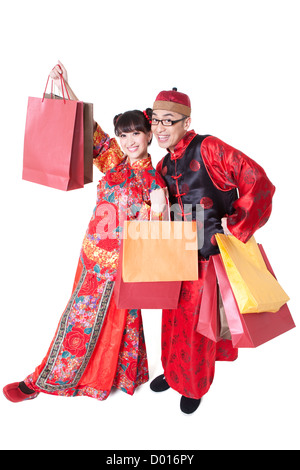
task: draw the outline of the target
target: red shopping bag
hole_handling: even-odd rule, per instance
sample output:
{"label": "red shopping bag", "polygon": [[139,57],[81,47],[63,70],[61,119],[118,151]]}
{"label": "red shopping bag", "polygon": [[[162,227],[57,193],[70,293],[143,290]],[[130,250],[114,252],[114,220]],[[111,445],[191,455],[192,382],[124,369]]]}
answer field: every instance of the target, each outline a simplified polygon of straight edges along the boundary
{"label": "red shopping bag", "polygon": [[[89,103],[83,102],[83,116],[84,138],[84,184],[87,184],[93,182],[93,143],[94,125],[93,108],[93,104]],[[46,93],[45,96],[47,98],[63,100],[64,98],[55,94],[51,93]]]}
{"label": "red shopping bag", "polygon": [[200,306],[197,328],[197,332],[215,342],[216,342],[226,339],[231,340],[231,335],[225,312],[225,308],[221,297],[215,268],[213,260],[213,257],[210,257],[207,268],[207,270],[203,287],[202,298]]}
{"label": "red shopping bag", "polygon": [[114,293],[115,302],[118,308],[123,309],[176,309],[178,306],[181,287],[181,281],[147,282],[124,282],[122,278],[123,244],[123,240],[121,240],[120,254],[119,261],[119,265],[115,282]]}
{"label": "red shopping bag", "polygon": [[[231,287],[220,254],[212,257],[218,281],[228,323],[230,330],[233,346],[239,348],[255,348],[260,345],[269,341],[295,327],[295,324],[289,310],[287,304],[283,305],[278,312],[269,312],[242,314],[240,312]],[[269,270],[274,275],[273,271],[262,247],[259,244],[259,247]]]}
{"label": "red shopping bag", "polygon": [[[24,142],[23,165],[23,179],[35,183],[66,191],[82,188],[84,184],[84,147],[83,102],[66,99],[63,95],[63,100],[49,99],[45,98],[45,94],[49,80],[49,76],[43,98],[29,97],[28,102]],[[62,90],[64,94],[63,77],[62,82]]]}
{"label": "red shopping bag", "polygon": [[218,328],[218,310],[217,299],[217,279],[214,265],[212,257],[210,257],[208,264],[204,283],[201,303],[199,313],[199,318],[197,327],[197,331],[204,336],[215,342],[219,341]]}

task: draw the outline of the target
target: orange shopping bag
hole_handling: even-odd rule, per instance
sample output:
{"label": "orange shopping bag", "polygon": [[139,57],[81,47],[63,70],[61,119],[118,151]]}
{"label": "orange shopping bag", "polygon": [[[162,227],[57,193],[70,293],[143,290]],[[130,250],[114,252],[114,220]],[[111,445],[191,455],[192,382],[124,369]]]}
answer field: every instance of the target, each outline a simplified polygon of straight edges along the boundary
{"label": "orange shopping bag", "polygon": [[123,240],[123,255],[122,276],[124,282],[148,282],[198,280],[198,259],[197,230],[196,221],[125,221],[124,225]]}
{"label": "orange shopping bag", "polygon": [[124,282],[122,278],[122,268],[123,262],[122,258],[123,248],[123,240],[121,240],[121,247],[117,273],[115,281],[114,292],[115,301],[117,308],[126,309],[176,309],[178,306],[182,282],[178,281],[170,282]]}

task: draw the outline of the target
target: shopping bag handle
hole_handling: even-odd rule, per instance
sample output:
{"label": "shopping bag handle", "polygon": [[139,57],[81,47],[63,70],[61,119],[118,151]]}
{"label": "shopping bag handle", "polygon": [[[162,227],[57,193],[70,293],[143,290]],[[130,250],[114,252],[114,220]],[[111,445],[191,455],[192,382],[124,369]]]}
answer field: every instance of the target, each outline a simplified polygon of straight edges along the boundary
{"label": "shopping bag handle", "polygon": [[[64,90],[64,88],[66,92],[69,100],[70,100],[70,98],[66,85],[65,81],[63,77],[63,71],[60,65],[61,64],[57,64],[52,70],[57,66],[61,69],[60,79],[61,81],[61,87],[63,98],[64,103],[66,102]],[[50,75],[49,73],[45,89],[42,100],[42,102],[44,101],[46,92],[48,85],[50,77]],[[51,98],[53,94],[53,80],[52,78],[51,87]]]}

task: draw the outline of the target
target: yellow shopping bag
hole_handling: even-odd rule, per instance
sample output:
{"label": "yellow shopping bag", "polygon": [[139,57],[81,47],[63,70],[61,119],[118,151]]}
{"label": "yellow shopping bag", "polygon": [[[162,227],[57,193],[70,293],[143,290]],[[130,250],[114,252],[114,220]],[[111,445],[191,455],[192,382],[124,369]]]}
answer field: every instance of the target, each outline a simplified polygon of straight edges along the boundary
{"label": "yellow shopping bag", "polygon": [[125,221],[123,235],[123,256],[122,277],[124,282],[149,282],[172,281],[198,280],[198,254],[197,231],[196,221],[135,221]]}
{"label": "yellow shopping bag", "polygon": [[233,236],[217,233],[216,237],[225,269],[233,292],[241,313],[277,312],[289,299],[289,298],[276,279],[268,270],[254,237],[253,237],[245,244]]}

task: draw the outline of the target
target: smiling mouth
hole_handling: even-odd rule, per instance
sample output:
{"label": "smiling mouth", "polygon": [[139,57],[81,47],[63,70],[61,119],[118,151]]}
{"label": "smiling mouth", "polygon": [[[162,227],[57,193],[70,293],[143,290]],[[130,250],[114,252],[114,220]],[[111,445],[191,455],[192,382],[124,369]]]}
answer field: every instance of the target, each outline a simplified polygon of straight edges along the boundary
{"label": "smiling mouth", "polygon": [[136,152],[138,150],[138,146],[134,146],[136,147],[129,147],[126,149],[130,152]]}
{"label": "smiling mouth", "polygon": [[157,137],[160,142],[166,142],[169,138],[169,136],[167,135],[158,135]]}

